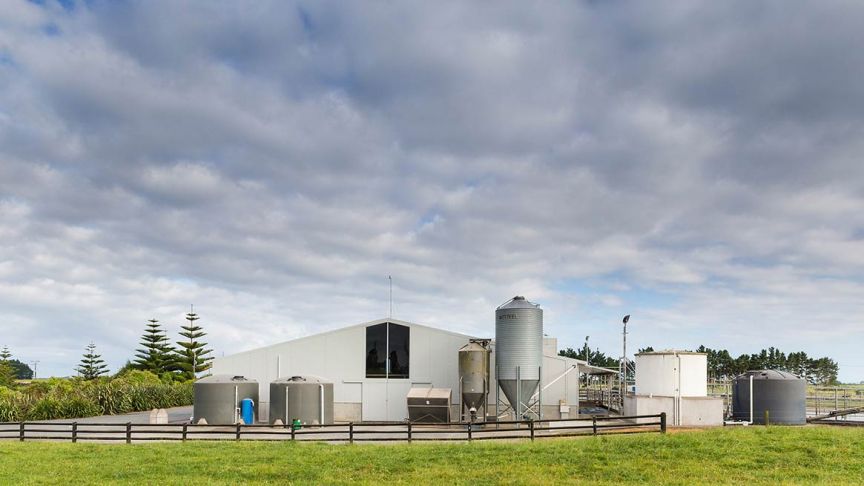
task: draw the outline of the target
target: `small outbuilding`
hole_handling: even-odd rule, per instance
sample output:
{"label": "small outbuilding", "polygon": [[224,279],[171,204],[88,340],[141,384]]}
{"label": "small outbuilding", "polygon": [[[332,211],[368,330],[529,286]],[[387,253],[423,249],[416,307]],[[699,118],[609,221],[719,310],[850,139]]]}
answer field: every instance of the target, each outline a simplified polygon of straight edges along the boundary
{"label": "small outbuilding", "polygon": [[624,415],[633,416],[666,413],[669,426],[714,426],[723,424],[723,399],[707,396],[707,354],[687,351],[668,350],[666,351],[638,353],[635,357],[636,371],[636,379],[635,392],[624,396]]}

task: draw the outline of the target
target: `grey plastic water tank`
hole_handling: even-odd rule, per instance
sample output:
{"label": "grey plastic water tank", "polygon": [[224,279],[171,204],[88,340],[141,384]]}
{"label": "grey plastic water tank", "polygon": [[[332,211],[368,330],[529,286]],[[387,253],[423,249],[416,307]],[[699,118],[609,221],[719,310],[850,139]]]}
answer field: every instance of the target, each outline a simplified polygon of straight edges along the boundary
{"label": "grey plastic water tank", "polygon": [[208,424],[233,424],[239,421],[238,409],[242,400],[249,397],[253,400],[255,408],[255,416],[257,422],[259,399],[259,386],[257,381],[240,376],[224,375],[212,375],[200,379],[194,383],[193,388],[194,399],[193,404],[193,423],[198,423],[201,418],[205,419]]}
{"label": "grey plastic water tank", "polygon": [[740,421],[750,421],[750,377],[753,376],[753,423],[758,424],[764,424],[765,410],[769,412],[769,424],[806,425],[806,381],[790,373],[774,370],[758,370],[745,372],[735,378],[733,384],[733,419]]}
{"label": "grey plastic water tank", "polygon": [[295,419],[299,419],[303,425],[330,424],[334,423],[334,414],[333,405],[334,399],[332,382],[313,376],[293,376],[274,380],[270,385],[270,398],[269,421],[272,425],[278,418],[285,424],[289,424]]}
{"label": "grey plastic water tank", "polygon": [[523,411],[540,382],[540,369],[543,357],[543,312],[539,305],[530,302],[521,296],[517,296],[496,308],[495,358],[498,383],[514,410]]}

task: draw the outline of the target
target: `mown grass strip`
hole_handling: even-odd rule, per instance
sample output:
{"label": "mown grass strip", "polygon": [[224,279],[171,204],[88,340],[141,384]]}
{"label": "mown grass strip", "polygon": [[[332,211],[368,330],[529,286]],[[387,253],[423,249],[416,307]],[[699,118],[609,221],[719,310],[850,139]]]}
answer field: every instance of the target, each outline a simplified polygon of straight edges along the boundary
{"label": "mown grass strip", "polygon": [[128,445],[0,442],[0,476],[6,484],[128,483],[141,484],[233,484],[247,482],[326,484],[354,482],[416,484],[442,483],[501,484],[609,484],[632,483],[655,484],[864,484],[864,431],[859,429],[812,427],[772,427],[726,428],[662,435],[604,436],[531,442],[388,445],[336,445],[280,442],[169,443]]}

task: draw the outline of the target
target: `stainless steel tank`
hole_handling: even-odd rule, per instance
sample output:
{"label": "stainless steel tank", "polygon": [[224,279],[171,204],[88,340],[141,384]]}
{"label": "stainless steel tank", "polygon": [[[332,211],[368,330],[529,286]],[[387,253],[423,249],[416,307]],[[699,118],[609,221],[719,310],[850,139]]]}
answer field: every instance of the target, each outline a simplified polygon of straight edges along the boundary
{"label": "stainless steel tank", "polygon": [[498,384],[518,416],[525,409],[540,382],[540,372],[543,356],[543,312],[539,305],[530,302],[521,296],[516,296],[497,308],[495,313],[496,319],[495,346],[496,376]]}
{"label": "stainless steel tank", "polygon": [[744,373],[736,377],[733,383],[733,420],[749,421],[751,417],[750,406],[750,379],[752,375],[753,420],[754,424],[764,424],[765,410],[769,415],[769,423],[774,424],[801,425],[806,424],[806,381],[790,373],[774,370],[757,370]]}
{"label": "stainless steel tank", "polygon": [[270,398],[269,423],[273,424],[278,419],[287,424],[298,418],[303,425],[328,424],[334,423],[334,412],[333,407],[334,401],[333,384],[321,378],[313,376],[293,376],[274,380],[270,385]]}
{"label": "stainless steel tank", "polygon": [[458,351],[459,374],[460,378],[461,414],[463,420],[475,417],[485,420],[488,399],[490,372],[490,359],[489,340],[472,340]]}
{"label": "stainless steel tank", "polygon": [[239,409],[241,401],[246,398],[251,398],[254,403],[254,412],[257,422],[259,399],[259,386],[256,381],[242,376],[222,375],[213,375],[197,380],[193,385],[193,423],[197,423],[203,418],[209,424],[235,424],[240,420]]}

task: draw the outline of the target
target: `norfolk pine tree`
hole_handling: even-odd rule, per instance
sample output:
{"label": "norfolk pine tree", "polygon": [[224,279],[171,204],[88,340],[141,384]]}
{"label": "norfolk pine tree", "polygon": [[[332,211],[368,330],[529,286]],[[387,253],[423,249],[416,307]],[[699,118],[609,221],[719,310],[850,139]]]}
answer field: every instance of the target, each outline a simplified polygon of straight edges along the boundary
{"label": "norfolk pine tree", "polygon": [[195,313],[190,310],[190,313],[186,314],[186,320],[189,321],[188,325],[181,326],[182,331],[178,334],[187,339],[176,342],[178,346],[176,353],[176,362],[178,369],[182,372],[190,379],[194,379],[198,373],[208,370],[212,366],[210,362],[213,358],[206,356],[213,351],[209,349],[204,349],[207,343],[196,341],[206,335],[201,328],[195,323],[199,318]]}
{"label": "norfolk pine tree", "polygon": [[86,380],[91,380],[97,378],[102,375],[107,373],[108,369],[101,357],[102,356],[95,353],[96,344],[92,342],[86,347],[86,351],[79,365],[75,370]]}
{"label": "norfolk pine tree", "polygon": [[174,357],[172,348],[168,344],[168,339],[165,332],[156,319],[151,319],[146,326],[140,342],[141,349],[136,350],[136,358],[133,363],[133,367],[138,370],[149,371],[159,375],[172,370],[174,367]]}
{"label": "norfolk pine tree", "polygon": [[0,386],[5,386],[10,387],[14,385],[15,379],[15,375],[10,360],[12,356],[8,349],[5,345],[0,352]]}

